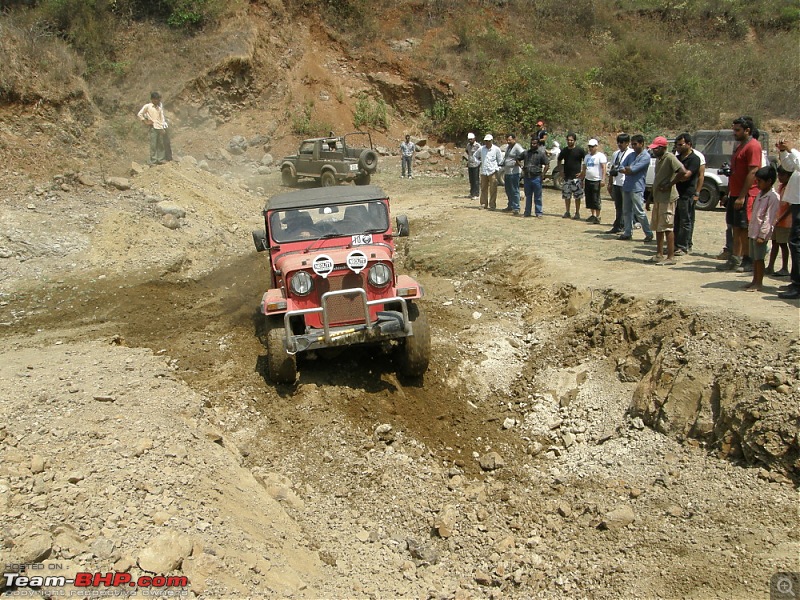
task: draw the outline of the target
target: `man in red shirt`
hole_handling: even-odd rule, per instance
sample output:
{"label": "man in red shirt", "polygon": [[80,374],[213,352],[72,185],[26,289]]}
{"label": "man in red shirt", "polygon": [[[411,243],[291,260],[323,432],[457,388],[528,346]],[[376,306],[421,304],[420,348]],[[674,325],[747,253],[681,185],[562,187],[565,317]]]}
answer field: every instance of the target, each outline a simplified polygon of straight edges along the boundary
{"label": "man in red shirt", "polygon": [[733,134],[738,144],[734,150],[730,163],[731,171],[726,208],[726,224],[732,227],[733,235],[733,246],[730,258],[726,264],[720,266],[717,270],[727,270],[744,271],[743,260],[749,255],[748,224],[753,203],[758,191],[754,173],[761,167],[762,151],[760,143],[751,136],[754,126],[751,118],[744,116],[733,121]]}

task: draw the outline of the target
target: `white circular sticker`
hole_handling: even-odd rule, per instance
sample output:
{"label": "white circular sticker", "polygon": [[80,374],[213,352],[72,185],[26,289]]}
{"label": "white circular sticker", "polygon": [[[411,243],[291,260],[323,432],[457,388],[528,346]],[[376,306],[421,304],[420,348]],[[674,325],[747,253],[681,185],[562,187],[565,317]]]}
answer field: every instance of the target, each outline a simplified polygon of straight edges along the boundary
{"label": "white circular sticker", "polygon": [[319,255],[314,260],[312,266],[314,272],[324,278],[326,278],[332,272],[334,265],[332,258],[326,255]]}
{"label": "white circular sticker", "polygon": [[354,250],[347,256],[346,263],[347,265],[353,272],[357,274],[364,270],[368,263],[368,258],[364,253],[358,250]]}

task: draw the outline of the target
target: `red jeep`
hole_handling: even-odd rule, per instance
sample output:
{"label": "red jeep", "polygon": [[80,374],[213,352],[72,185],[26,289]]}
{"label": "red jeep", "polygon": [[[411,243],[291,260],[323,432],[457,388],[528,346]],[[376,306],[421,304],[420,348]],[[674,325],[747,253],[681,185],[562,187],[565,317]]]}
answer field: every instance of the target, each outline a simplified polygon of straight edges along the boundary
{"label": "red jeep", "polygon": [[311,188],[277,195],[269,200],[264,210],[266,230],[253,231],[253,237],[257,251],[269,251],[270,284],[261,301],[261,312],[265,315],[268,374],[275,383],[293,383],[296,378],[296,357],[298,353],[357,344],[382,344],[396,346],[400,374],[421,377],[429,367],[430,335],[426,317],[416,302],[424,294],[421,285],[408,275],[397,275],[393,259],[395,251],[394,237],[408,236],[408,219],[398,215],[396,232],[392,231],[388,196],[376,186]]}

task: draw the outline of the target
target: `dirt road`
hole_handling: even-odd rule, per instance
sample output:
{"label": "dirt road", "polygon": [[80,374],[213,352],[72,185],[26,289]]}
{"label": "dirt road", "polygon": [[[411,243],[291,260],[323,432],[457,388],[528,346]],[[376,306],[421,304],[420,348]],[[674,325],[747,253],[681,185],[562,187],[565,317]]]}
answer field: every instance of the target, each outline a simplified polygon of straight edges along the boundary
{"label": "dirt road", "polygon": [[[403,267],[423,280],[434,339],[433,363],[423,382],[398,381],[390,357],[359,350],[328,361],[301,361],[298,385],[275,387],[262,377],[264,351],[255,336],[255,307],[265,284],[264,259],[249,248],[249,228],[255,226],[265,197],[279,189],[276,175],[247,181],[251,193],[184,164],[150,170],[133,182],[135,192],[39,202],[35,210],[7,205],[6,227],[35,236],[45,208],[52,222],[65,216],[71,203],[84,203],[92,231],[59,232],[70,251],[63,270],[46,254],[15,260],[2,284],[0,347],[4,366],[3,502],[14,509],[3,520],[8,542],[1,558],[20,561],[18,550],[38,536],[50,535],[49,556],[81,568],[143,570],[142,554],[165,530],[192,540],[174,572],[189,573],[199,597],[397,597],[486,598],[618,597],[767,598],[773,573],[799,570],[795,486],[798,455],[798,304],[777,300],[772,279],[762,294],[739,292],[749,275],[720,274],[714,268],[722,237],[722,213],[699,213],[694,253],[672,268],[646,265],[654,245],[612,240],[603,226],[560,219],[564,205],[552,190],[545,194],[545,219],[536,220],[477,210],[458,179],[421,177],[407,182],[385,172],[375,179],[393,197],[393,211],[410,215],[412,232],[399,246]],[[91,494],[106,470],[123,475],[134,468],[122,448],[138,454],[164,471],[155,485],[136,487],[146,511],[135,510],[120,481],[116,493]],[[80,431],[88,410],[97,412],[94,436],[78,451],[33,426],[15,432],[15,425],[47,418],[48,410],[60,412],[59,429]],[[154,206],[165,198],[187,210],[176,232],[160,226]],[[57,526],[74,525],[73,552]],[[110,465],[91,458],[108,443]],[[148,422],[178,424],[146,434]],[[172,435],[190,450],[176,457]],[[179,495],[165,481],[182,476]],[[687,416],[681,394],[697,403]],[[381,423],[393,426],[390,435],[374,433]],[[71,484],[69,475],[83,468],[84,477]],[[31,456],[43,455],[44,474]]]}

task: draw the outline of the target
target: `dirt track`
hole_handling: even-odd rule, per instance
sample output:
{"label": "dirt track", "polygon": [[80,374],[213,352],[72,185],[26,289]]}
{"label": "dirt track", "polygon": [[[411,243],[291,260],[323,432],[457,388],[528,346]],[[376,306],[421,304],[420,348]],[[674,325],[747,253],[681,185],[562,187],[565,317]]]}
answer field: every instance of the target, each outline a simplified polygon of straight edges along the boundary
{"label": "dirt track", "polygon": [[[100,208],[90,247],[108,250],[99,260],[74,253],[75,269],[59,275],[38,258],[16,265],[19,274],[46,273],[34,287],[21,280],[4,280],[2,349],[8,364],[18,364],[25,349],[90,344],[82,372],[89,380],[109,341],[166,355],[171,371],[202,401],[200,420],[220,431],[244,467],[266,480],[275,473],[288,479],[278,496],[301,532],[292,540],[310,554],[294,563],[308,587],[270,580],[268,567],[231,563],[248,595],[272,596],[286,589],[307,597],[599,597],[768,597],[767,579],[776,571],[799,571],[795,491],[784,475],[797,461],[798,305],[776,300],[770,284],[762,295],[736,292],[747,278],[714,271],[722,213],[700,213],[694,255],[669,269],[643,263],[653,246],[609,240],[602,232],[609,228],[559,219],[564,206],[552,190],[546,194],[544,221],[479,211],[462,193],[463,181],[426,178],[400,182],[387,168],[377,181],[393,198],[393,211],[410,215],[413,235],[400,245],[405,268],[423,280],[434,337],[434,364],[421,385],[397,380],[390,358],[359,350],[328,361],[301,362],[298,386],[276,388],[262,377],[263,348],[256,338],[255,307],[264,286],[263,258],[246,248],[264,199],[233,191],[211,201],[213,177],[176,164],[144,174],[136,184],[190,209],[177,239],[157,224],[143,196],[124,196],[120,214],[111,217]],[[733,446],[656,433],[628,414],[632,397],[648,369],[691,361],[691,377],[738,384],[738,398],[757,400],[766,365],[786,375],[789,391],[763,391],[770,404],[762,421],[781,420],[770,431],[788,435],[780,456],[743,435]],[[238,593],[211,568],[202,597],[235,597]],[[485,472],[477,460],[492,451],[501,454],[506,466]],[[133,243],[126,254],[114,249],[121,230],[112,223],[122,223]],[[376,438],[373,430],[383,422],[393,425],[394,440]],[[6,474],[12,488],[32,475],[23,468]],[[120,552],[135,557],[136,544],[117,533]],[[136,261],[139,251],[147,273],[118,267]],[[633,523],[620,525],[618,508],[631,508]],[[112,566],[100,557],[85,556],[83,565]],[[235,557],[230,538],[209,534]],[[27,392],[11,381],[6,392],[24,399]],[[5,497],[25,511],[24,492]],[[263,178],[267,195],[277,188],[276,179]],[[720,369],[739,356],[738,371]],[[146,531],[129,539],[141,544]],[[103,504],[113,512],[113,496]]]}

